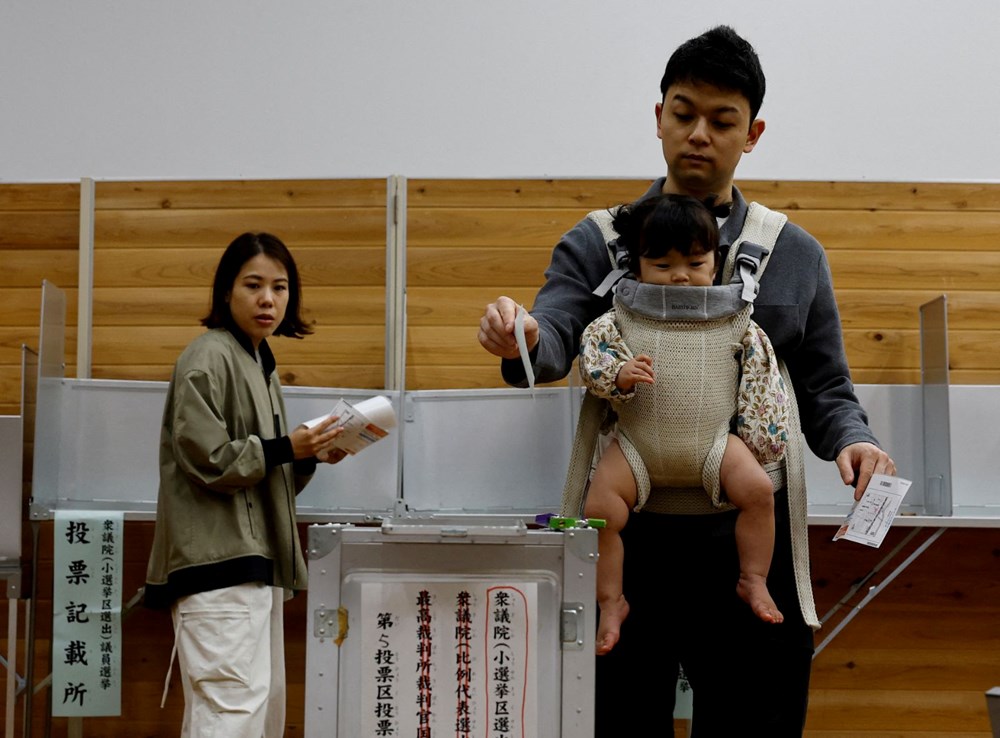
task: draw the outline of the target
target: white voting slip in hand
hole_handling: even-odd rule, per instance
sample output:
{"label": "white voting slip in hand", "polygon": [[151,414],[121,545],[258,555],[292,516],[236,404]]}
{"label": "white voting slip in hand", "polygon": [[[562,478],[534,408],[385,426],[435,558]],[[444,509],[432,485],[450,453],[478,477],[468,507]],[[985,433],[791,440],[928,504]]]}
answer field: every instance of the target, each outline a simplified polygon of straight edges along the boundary
{"label": "white voting slip in hand", "polygon": [[522,305],[518,305],[515,317],[514,329],[515,337],[519,350],[520,357],[524,367],[529,388],[534,390],[534,374],[530,359],[526,341],[524,326],[524,319],[527,312]]}
{"label": "white voting slip in hand", "polygon": [[[334,426],[345,429],[335,439],[331,450],[342,449],[351,454],[355,454],[375,442],[388,435],[388,431],[396,426],[396,417],[390,400],[383,396],[376,396],[353,405],[343,399],[339,400],[330,413],[305,422],[306,427],[313,428],[334,417],[338,418]],[[325,460],[326,452],[317,455],[321,460]]]}
{"label": "white voting slip in hand", "polygon": [[844,522],[835,535],[833,541],[844,539],[879,548],[887,533],[902,501],[912,482],[905,479],[879,474],[872,476],[860,500],[856,501]]}

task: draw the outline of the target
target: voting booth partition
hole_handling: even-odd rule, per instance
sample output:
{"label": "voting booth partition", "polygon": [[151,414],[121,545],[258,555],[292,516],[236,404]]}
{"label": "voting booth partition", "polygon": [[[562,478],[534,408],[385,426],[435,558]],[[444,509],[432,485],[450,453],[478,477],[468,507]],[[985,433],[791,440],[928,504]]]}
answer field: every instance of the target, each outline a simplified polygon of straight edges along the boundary
{"label": "voting booth partition", "polygon": [[[355,402],[382,394],[391,402],[399,422],[396,430],[343,465],[321,465],[313,482],[297,499],[300,519],[361,523],[388,515],[489,514],[529,521],[537,514],[558,511],[583,389],[571,386],[518,389],[378,391],[343,388],[287,387],[283,390],[290,422],[303,421],[329,412],[340,397]],[[47,451],[34,457],[32,519],[46,519],[57,509],[117,509],[139,519],[153,517],[158,483],[156,457],[166,382],[64,378],[65,296],[49,282],[43,290],[34,446]],[[899,511],[901,525],[953,524],[971,526],[1000,524],[1000,506],[995,499],[989,464],[982,462],[1000,454],[993,425],[1000,387],[981,385],[948,386],[944,385],[858,385],[855,390],[869,415],[872,429],[913,483]],[[834,465],[805,454],[811,523],[840,524],[852,505]],[[938,464],[925,472],[925,458]],[[937,364],[948,366],[946,353]]]}

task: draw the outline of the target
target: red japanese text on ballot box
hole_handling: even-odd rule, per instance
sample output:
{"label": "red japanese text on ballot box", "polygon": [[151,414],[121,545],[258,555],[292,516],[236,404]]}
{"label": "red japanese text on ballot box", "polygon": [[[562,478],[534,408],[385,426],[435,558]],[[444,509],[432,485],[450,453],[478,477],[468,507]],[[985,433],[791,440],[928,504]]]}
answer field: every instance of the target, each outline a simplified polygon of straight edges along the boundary
{"label": "red japanese text on ballot box", "polygon": [[305,737],[472,738],[565,738],[593,733],[596,531],[584,528],[564,530],[530,529],[521,521],[483,518],[453,522],[433,517],[419,520],[387,519],[380,526],[316,525],[309,528],[309,568]]}

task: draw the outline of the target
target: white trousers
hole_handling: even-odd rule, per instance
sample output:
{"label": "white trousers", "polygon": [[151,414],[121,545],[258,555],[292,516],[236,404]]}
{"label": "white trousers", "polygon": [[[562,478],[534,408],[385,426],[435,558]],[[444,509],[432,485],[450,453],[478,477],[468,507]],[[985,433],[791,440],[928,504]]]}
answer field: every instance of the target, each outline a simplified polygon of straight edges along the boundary
{"label": "white trousers", "polygon": [[283,590],[260,583],[250,583],[181,597],[172,608],[177,656],[181,673],[185,704],[181,738],[281,738],[284,732],[286,695],[284,661]]}

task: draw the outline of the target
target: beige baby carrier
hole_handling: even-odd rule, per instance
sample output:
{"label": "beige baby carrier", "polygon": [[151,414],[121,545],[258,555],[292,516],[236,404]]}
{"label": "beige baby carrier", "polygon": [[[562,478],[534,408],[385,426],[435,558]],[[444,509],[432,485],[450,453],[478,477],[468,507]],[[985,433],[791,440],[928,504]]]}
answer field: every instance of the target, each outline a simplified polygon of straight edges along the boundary
{"label": "beige baby carrier", "polygon": [[[638,509],[669,514],[706,514],[731,509],[719,487],[719,469],[736,409],[741,365],[734,358],[749,327],[759,280],[787,217],[751,202],[742,233],[729,250],[721,286],[701,287],[644,284],[624,276],[625,269],[615,269],[594,293],[603,294],[614,285],[614,305],[622,339],[634,355],[669,356],[670,372],[658,372],[655,385],[641,385],[629,402],[616,404],[618,441],[637,481]],[[804,459],[804,446],[792,384],[783,361],[778,364],[788,398],[788,439],[784,459],[764,465],[776,489],[787,487],[792,531],[792,545],[800,607],[807,624],[818,628],[809,575]],[[610,416],[610,403],[587,392],[582,405],[563,497],[561,515],[581,518],[600,430]],[[614,265],[625,257],[616,251],[617,234],[611,226],[613,213],[605,210],[588,215],[601,227]],[[732,387],[732,392],[720,392],[719,387]]]}

